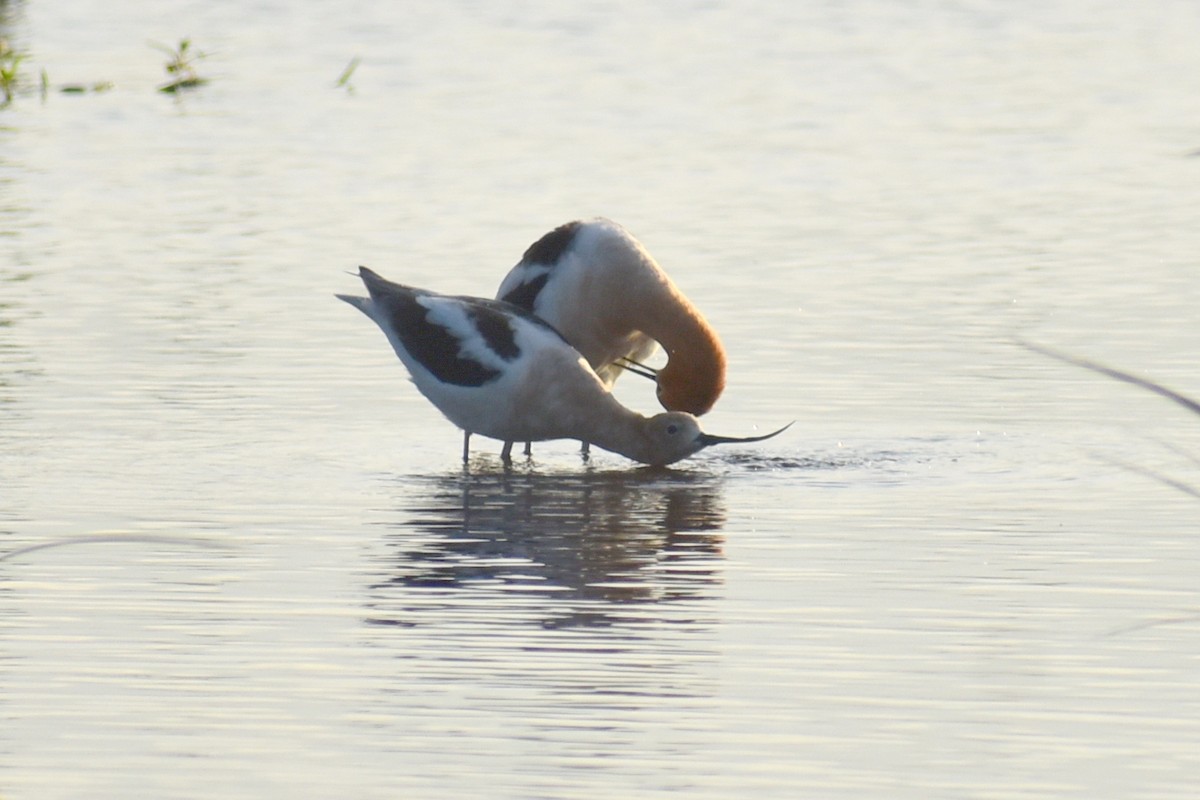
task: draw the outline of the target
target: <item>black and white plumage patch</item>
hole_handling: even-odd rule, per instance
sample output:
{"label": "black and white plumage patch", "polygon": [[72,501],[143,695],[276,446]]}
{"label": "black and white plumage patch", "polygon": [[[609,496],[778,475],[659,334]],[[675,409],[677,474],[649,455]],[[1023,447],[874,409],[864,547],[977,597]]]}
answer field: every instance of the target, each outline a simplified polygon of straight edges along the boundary
{"label": "black and white plumage patch", "polygon": [[[387,321],[407,352],[441,382],[463,386],[481,386],[500,377],[500,370],[463,354],[461,332],[453,330],[448,324],[430,321],[431,309],[420,300],[426,293],[414,290],[409,292],[372,293],[372,297],[378,308],[385,314]],[[487,327],[495,336],[497,325],[490,322]],[[511,342],[512,334],[509,330],[509,342],[515,349],[515,343]]]}
{"label": "black and white plumage patch", "polygon": [[380,325],[390,330],[406,353],[434,376],[439,382],[467,387],[483,386],[499,378],[507,364],[521,356],[521,349],[516,340],[515,323],[519,318],[558,335],[549,325],[521,309],[502,302],[476,298],[446,296],[390,282],[366,268],[361,268],[360,274],[371,295]]}
{"label": "black and white plumage patch", "polygon": [[559,260],[564,252],[571,246],[579,229],[583,226],[583,222],[576,220],[562,225],[544,235],[530,246],[522,256],[522,262],[529,264],[553,265]]}
{"label": "black and white plumage patch", "polygon": [[533,312],[537,298],[546,285],[550,277],[550,270],[546,269],[539,274],[533,276],[529,279],[523,281],[499,298],[503,301]]}
{"label": "black and white plumage patch", "polygon": [[573,221],[560,226],[541,237],[526,250],[517,266],[506,280],[499,299],[530,311],[534,310],[537,299],[549,280],[555,266],[574,243],[577,235],[585,223],[581,221]]}
{"label": "black and white plumage patch", "polygon": [[501,311],[483,304],[473,304],[468,307],[468,316],[490,350],[506,361],[512,361],[520,355],[520,350],[515,341],[515,334],[510,321]]}

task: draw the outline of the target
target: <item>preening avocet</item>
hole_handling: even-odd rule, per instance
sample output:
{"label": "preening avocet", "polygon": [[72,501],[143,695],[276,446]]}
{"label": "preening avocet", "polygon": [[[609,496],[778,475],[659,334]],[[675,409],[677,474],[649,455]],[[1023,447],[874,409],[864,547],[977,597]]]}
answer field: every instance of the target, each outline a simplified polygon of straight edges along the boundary
{"label": "preening avocet", "polygon": [[419,389],[450,421],[465,431],[463,459],[471,432],[505,441],[536,441],[564,438],[580,440],[649,465],[667,465],[718,443],[762,441],[781,432],[742,438],[714,436],[703,432],[694,416],[685,412],[666,412],[648,418],[621,405],[585,359],[546,322],[513,305],[492,300],[442,295],[393,283],[362,266],[358,272],[371,297],[337,295],[373,319],[383,331]]}
{"label": "preening avocet", "polygon": [[604,382],[610,387],[625,367],[634,370],[661,345],[669,358],[667,364],[659,370],[642,369],[656,378],[658,399],[665,409],[701,415],[710,410],[725,387],[726,354],[715,331],[637,239],[616,222],[602,218],[564,224],[535,241],[503,280],[496,297],[531,311],[559,331],[585,358]]}

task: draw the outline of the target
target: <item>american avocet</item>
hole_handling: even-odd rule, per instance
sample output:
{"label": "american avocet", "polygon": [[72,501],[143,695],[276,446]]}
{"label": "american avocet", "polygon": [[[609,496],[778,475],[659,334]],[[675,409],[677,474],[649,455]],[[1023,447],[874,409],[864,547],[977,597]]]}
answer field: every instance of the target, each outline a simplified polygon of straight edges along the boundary
{"label": "american avocet", "polygon": [[[637,239],[616,222],[601,218],[588,221],[573,221],[556,228],[531,245],[502,282],[496,298],[527,309],[551,325],[580,352],[610,388],[624,368],[656,378],[659,402],[668,410],[702,415],[711,409],[725,386],[726,354],[714,330]],[[669,358],[666,365],[657,371],[639,366],[661,344]]]}
{"label": "american avocet", "polygon": [[466,461],[471,432],[505,441],[537,441],[562,438],[577,439],[650,465],[667,465],[718,443],[761,441],[779,433],[743,438],[713,436],[703,432],[694,416],[685,412],[666,412],[647,418],[621,405],[586,360],[543,320],[509,303],[476,298],[446,296],[393,283],[362,266],[358,272],[371,297],[336,295],[365,313],[383,330],[417,387],[450,421],[465,431],[463,457]]}

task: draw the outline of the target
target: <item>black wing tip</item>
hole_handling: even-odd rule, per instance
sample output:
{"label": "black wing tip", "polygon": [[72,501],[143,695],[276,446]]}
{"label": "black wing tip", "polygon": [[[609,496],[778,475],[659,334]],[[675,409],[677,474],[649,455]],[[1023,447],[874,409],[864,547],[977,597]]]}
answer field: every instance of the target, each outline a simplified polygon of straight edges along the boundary
{"label": "black wing tip", "polygon": [[369,292],[373,297],[378,293],[393,293],[400,292],[415,295],[422,295],[431,294],[430,292],[392,281],[388,280],[378,273],[365,266],[360,266],[357,275],[363,282]]}
{"label": "black wing tip", "polygon": [[364,283],[371,281],[384,281],[383,277],[373,270],[365,266],[360,265],[355,275],[364,281]]}

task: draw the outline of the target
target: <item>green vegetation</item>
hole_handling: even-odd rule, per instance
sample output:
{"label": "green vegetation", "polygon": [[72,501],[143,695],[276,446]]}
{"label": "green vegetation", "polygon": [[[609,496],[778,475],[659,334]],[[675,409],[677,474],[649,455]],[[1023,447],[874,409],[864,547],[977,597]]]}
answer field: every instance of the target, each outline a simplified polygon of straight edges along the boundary
{"label": "green vegetation", "polygon": [[343,70],[336,83],[336,88],[345,88],[348,93],[354,93],[354,88],[350,81],[353,74],[360,62],[360,58],[356,55]]}
{"label": "green vegetation", "polygon": [[[36,69],[36,74],[29,74],[30,68],[27,63],[27,54],[13,49],[7,40],[0,38],[0,110],[12,104],[18,95],[39,93],[42,100],[46,100],[51,91],[74,95],[105,92],[115,88],[111,81],[74,82],[52,86],[46,68]],[[198,74],[196,64],[207,55],[194,48],[190,38],[182,38],[174,48],[154,42],[149,45],[168,56],[163,68],[169,80],[156,88],[160,92],[173,93],[207,84],[209,79]],[[351,93],[355,90],[351,80],[361,60],[355,55],[343,69],[336,81],[335,87]]]}
{"label": "green vegetation", "polygon": [[195,62],[207,56],[203,52],[192,50],[190,39],[184,37],[176,48],[172,48],[155,43],[150,44],[168,56],[168,60],[164,67],[170,79],[167,83],[157,88],[160,92],[171,93],[176,93],[182,90],[199,86],[207,83],[208,79],[199,76],[195,69]]}
{"label": "green vegetation", "polygon": [[[90,92],[100,93],[110,90],[114,87],[114,83],[107,81],[101,81],[90,84],[81,84],[77,83],[65,84],[59,87],[59,91],[66,94],[80,94]],[[47,83],[43,80],[42,89],[43,96],[45,95],[47,87]],[[43,79],[46,73],[43,70]]]}
{"label": "green vegetation", "polygon": [[19,80],[20,66],[25,57],[11,48],[7,40],[0,39],[0,90],[3,94],[3,98],[0,102],[0,106],[5,106],[12,102],[15,95]]}
{"label": "green vegetation", "polygon": [[[51,88],[47,71],[43,68],[39,71],[37,87],[30,85],[26,75],[22,70],[22,65],[26,58],[26,54],[15,51],[6,40],[0,39],[0,109],[12,103],[19,93],[31,93],[37,90],[44,101]],[[60,92],[68,94],[80,94],[90,92],[104,92],[113,88],[113,84],[107,80],[88,83],[77,83],[65,84],[57,88]]]}

